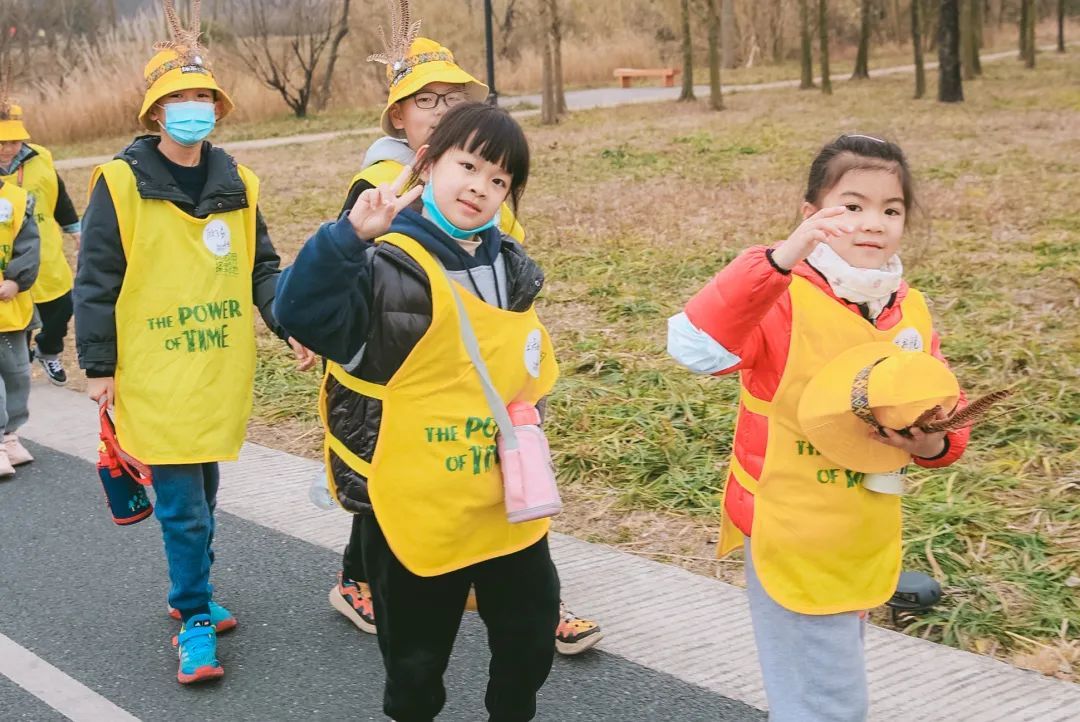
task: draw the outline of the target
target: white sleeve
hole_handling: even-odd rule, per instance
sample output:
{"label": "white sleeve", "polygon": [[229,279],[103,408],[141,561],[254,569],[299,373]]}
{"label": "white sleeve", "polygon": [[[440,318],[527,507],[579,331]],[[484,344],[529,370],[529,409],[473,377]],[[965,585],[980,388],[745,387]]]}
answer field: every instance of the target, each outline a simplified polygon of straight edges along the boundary
{"label": "white sleeve", "polygon": [[729,351],[709,335],[694,326],[685,313],[680,313],[668,319],[668,332],[667,351],[675,360],[693,372],[703,374],[714,374],[729,368],[739,363],[741,359]]}

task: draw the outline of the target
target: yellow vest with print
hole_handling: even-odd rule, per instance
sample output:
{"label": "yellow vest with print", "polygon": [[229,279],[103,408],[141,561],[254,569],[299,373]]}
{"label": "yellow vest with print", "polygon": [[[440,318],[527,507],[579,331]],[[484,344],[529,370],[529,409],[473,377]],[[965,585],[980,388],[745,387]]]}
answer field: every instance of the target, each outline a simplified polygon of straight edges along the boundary
{"label": "yellow vest with print", "polygon": [[118,439],[126,451],[147,464],[185,464],[237,459],[252,405],[255,350],[251,275],[254,263],[259,182],[255,175],[242,165],[237,168],[246,188],[247,207],[198,219],[188,215],[171,202],[140,198],[133,172],[124,160],[115,160],[95,169],[90,188],[103,176],[116,210],[127,268],[116,308],[117,345],[116,388],[116,420]]}
{"label": "yellow vest with print", "polygon": [[[10,182],[3,182],[0,188],[0,272],[5,272],[12,259],[14,242],[22,227],[25,218],[28,201],[28,194],[25,190]],[[0,301],[0,332],[24,331],[29,325],[33,316],[33,301],[30,291],[22,291],[9,301]]]}
{"label": "yellow vest with print", "polygon": [[[902,303],[902,321],[887,331],[879,329],[804,279],[795,276],[791,284],[792,328],[787,364],[772,402],[756,398],[743,387],[741,402],[747,410],[768,418],[768,441],[761,477],[756,481],[732,455],[731,472],[740,485],[755,496],[751,548],[755,569],[768,595],[780,605],[795,612],[820,615],[867,609],[883,604],[894,593],[901,569],[901,497],[864,490],[861,473],[842,468],[813,449],[798,425],[797,410],[802,391],[815,373],[840,352],[863,343],[889,341],[930,352],[932,320],[923,295],[912,288]],[[743,536],[724,513],[718,555],[742,546]]]}
{"label": "yellow vest with print", "polygon": [[[387,159],[373,164],[354,176],[350,184],[350,189],[359,181],[363,180],[374,186],[393,183],[401,172],[404,166],[398,161]],[[508,204],[504,202],[500,209],[500,220],[499,227],[502,232],[520,243],[525,243],[525,230]]]}
{"label": "yellow vest with print", "polygon": [[60,297],[73,288],[72,270],[64,253],[62,229],[55,219],[54,215],[59,193],[58,180],[51,153],[45,147],[27,143],[38,154],[22,164],[15,174],[0,177],[3,181],[18,184],[35,197],[35,215],[40,237],[40,267],[37,280],[31,290],[34,303],[44,303]]}
{"label": "yellow vest with print", "polygon": [[[395,556],[414,574],[432,577],[521,550],[540,540],[550,528],[548,519],[512,524],[506,518],[503,489],[495,443],[497,427],[461,337],[458,314],[450,284],[454,284],[478,338],[480,351],[501,398],[507,403],[515,400],[533,404],[549,393],[559,375],[550,338],[532,306],[525,312],[507,311],[485,303],[448,278],[435,258],[414,240],[401,234],[390,234],[379,240],[400,247],[422,267],[431,284],[432,324],[385,386],[358,379],[333,362],[326,371],[351,392],[382,400],[382,411],[378,439],[369,464],[330,432],[325,383],[320,398],[320,414],[324,424],[326,467],[331,470],[331,452],[368,480],[368,490],[374,512]],[[328,473],[333,498],[338,496],[332,472]]]}

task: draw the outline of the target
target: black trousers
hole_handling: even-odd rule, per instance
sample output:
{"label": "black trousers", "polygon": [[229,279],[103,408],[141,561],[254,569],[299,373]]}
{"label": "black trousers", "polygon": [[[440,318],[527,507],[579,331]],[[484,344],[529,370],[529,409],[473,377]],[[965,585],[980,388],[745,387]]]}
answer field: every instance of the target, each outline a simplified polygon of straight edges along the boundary
{"label": "black trousers", "polygon": [[384,713],[398,722],[431,722],[444,706],[446,697],[443,677],[460,624],[470,586],[475,586],[479,614],[486,626],[491,657],[485,702],[490,722],[526,722],[536,715],[536,694],[546,680],[552,664],[560,595],[558,575],[550,557],[547,537],[521,551],[434,577],[420,577],[409,572],[393,554],[374,516],[364,516],[362,523],[363,553],[372,591],[379,644],[385,667]]}
{"label": "black trousers", "polygon": [[368,515],[354,514],[349,540],[345,548],[343,556],[343,576],[357,582],[368,582],[367,575],[364,563],[362,534],[363,520]]}
{"label": "black trousers", "polygon": [[63,351],[64,341],[73,312],[72,292],[70,291],[51,301],[36,304],[42,325],[34,340],[40,353],[52,355],[59,354]]}

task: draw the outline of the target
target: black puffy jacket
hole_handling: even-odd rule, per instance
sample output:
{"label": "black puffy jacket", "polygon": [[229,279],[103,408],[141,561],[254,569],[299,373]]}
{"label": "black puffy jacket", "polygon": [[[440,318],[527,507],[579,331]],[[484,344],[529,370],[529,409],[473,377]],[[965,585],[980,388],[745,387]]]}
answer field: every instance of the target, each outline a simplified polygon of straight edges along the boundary
{"label": "black puffy jacket", "polygon": [[[355,377],[383,385],[391,379],[430,326],[432,314],[430,284],[424,270],[400,248],[389,244],[373,244],[358,238],[346,218],[335,223],[325,224],[304,244],[293,265],[282,273],[274,306],[275,316],[288,333],[312,350],[344,366]],[[452,240],[414,210],[405,209],[395,220],[391,230],[411,237],[434,255],[452,277],[472,270],[505,279],[499,305],[513,311],[527,311],[544,284],[542,271],[520,245],[494,228],[481,234],[483,242],[475,256],[469,256]],[[326,390],[330,432],[359,457],[370,463],[377,443],[381,419],[381,401],[357,394],[328,376]],[[331,452],[330,465],[342,507],[357,513],[371,513],[366,480]]]}

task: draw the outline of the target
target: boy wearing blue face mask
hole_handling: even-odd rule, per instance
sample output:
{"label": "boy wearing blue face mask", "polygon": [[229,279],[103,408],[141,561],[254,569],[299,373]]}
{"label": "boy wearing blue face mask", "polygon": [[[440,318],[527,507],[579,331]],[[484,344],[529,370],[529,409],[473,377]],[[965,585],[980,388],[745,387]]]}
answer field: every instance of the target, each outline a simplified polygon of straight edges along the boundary
{"label": "boy wearing blue face mask", "polygon": [[[152,467],[156,514],[161,524],[170,578],[169,613],[180,621],[178,681],[184,684],[222,677],[224,672],[216,657],[216,634],[236,627],[236,618],[213,600],[210,573],[219,462],[238,457],[252,403],[255,345],[252,304],[258,307],[269,327],[285,339],[271,312],[280,265],[258,208],[259,181],[251,171],[205,140],[219,119],[233,110],[232,100],[217,84],[198,42],[198,17],[192,17],[192,31],[183,30],[170,0],[164,4],[174,35],[146,65],[147,92],[138,118],[144,127],[162,134],[142,136],[93,173],[74,292],[79,365],[87,371],[89,397],[114,407],[117,434],[123,449]],[[311,368],[315,357],[289,339],[302,368]]]}

